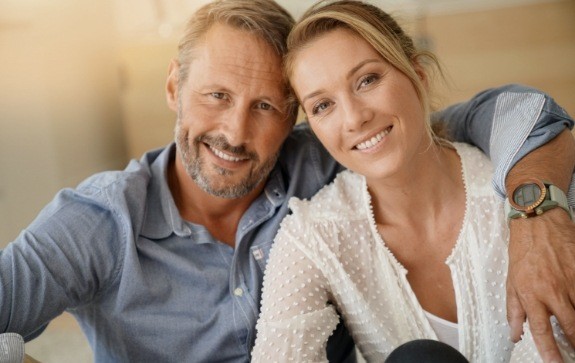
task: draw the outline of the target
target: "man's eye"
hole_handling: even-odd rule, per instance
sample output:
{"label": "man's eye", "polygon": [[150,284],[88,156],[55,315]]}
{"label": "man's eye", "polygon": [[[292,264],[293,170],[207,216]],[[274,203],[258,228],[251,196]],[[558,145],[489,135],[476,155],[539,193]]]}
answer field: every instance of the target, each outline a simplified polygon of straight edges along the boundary
{"label": "man's eye", "polygon": [[220,92],[213,92],[212,91],[211,96],[217,99],[225,99],[226,95],[224,93]]}
{"label": "man's eye", "polygon": [[274,108],[269,104],[264,102],[260,102],[262,103],[257,104],[257,108],[263,110],[271,110]]}

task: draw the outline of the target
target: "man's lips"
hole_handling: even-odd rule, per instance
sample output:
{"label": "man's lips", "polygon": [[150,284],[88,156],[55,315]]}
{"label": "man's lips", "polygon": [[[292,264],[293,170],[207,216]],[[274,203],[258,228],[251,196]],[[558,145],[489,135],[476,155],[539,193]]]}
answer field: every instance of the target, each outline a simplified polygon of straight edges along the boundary
{"label": "man's lips", "polygon": [[241,155],[233,155],[220,150],[211,145],[208,145],[209,149],[218,157],[226,161],[233,162],[239,162],[244,161],[249,159],[249,157]]}

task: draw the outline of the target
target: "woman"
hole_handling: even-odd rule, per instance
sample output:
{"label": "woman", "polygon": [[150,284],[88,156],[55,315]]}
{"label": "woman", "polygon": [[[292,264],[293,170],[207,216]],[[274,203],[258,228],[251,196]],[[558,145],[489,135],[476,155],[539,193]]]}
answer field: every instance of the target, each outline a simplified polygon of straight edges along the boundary
{"label": "woman", "polygon": [[[510,340],[505,311],[505,285],[508,231],[502,203],[489,184],[492,172],[490,162],[481,152],[466,144],[451,144],[434,136],[429,126],[429,75],[426,65],[438,65],[433,55],[415,50],[412,41],[390,16],[375,6],[355,1],[340,1],[314,7],[303,16],[290,35],[286,71],[298,99],[316,135],[333,156],[348,169],[309,201],[291,200],[293,214],[284,220],[272,250],[264,281],[262,306],[253,361],[326,361],[325,345],[341,314],[363,356],[369,361],[381,362],[400,344],[416,339],[440,340],[456,348],[469,360],[475,362],[540,361],[538,354],[529,333],[515,346]],[[558,329],[557,334],[565,360],[573,359],[573,352]]]}

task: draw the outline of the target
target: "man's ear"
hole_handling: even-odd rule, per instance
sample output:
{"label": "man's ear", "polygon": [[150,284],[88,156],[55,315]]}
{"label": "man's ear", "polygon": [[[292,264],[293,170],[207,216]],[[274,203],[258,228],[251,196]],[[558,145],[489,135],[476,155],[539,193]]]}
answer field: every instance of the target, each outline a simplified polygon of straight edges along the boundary
{"label": "man's ear", "polygon": [[178,97],[179,85],[178,87],[179,79],[179,71],[180,65],[177,59],[172,59],[169,65],[167,78],[166,85],[166,98],[168,106],[170,109],[176,112],[178,111]]}

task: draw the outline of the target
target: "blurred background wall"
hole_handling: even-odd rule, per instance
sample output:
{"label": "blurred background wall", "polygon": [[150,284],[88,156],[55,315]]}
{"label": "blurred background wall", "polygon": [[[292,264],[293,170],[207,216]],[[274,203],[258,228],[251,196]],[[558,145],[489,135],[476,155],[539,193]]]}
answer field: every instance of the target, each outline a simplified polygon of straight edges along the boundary
{"label": "blurred background wall", "polygon": [[[145,150],[163,146],[171,141],[175,117],[165,104],[164,85],[168,62],[176,53],[177,40],[186,17],[206,1],[166,0],[1,0],[0,5],[0,249],[17,236],[59,189],[74,186],[84,178],[98,171],[123,168],[129,158],[138,158]],[[373,2],[392,12],[419,41],[438,54],[449,76],[450,88],[442,88],[443,103],[448,104],[463,100],[486,88],[509,83],[521,83],[538,88],[548,93],[574,117],[575,109],[575,0],[382,0]],[[43,362],[90,362],[91,354],[85,340],[72,318],[65,314],[50,325],[47,332],[25,348]],[[306,0],[282,0],[282,4],[297,17],[313,2]]]}

